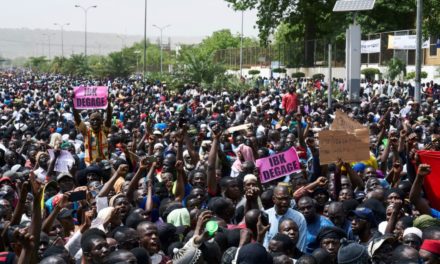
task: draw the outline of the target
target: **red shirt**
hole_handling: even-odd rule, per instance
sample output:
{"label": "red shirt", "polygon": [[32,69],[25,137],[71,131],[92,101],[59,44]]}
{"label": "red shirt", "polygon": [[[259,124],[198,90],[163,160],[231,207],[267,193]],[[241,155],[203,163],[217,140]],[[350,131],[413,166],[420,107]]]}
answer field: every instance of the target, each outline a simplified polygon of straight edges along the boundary
{"label": "red shirt", "polygon": [[298,99],[296,94],[295,93],[291,94],[292,93],[288,93],[284,95],[282,99],[282,106],[288,114],[292,112],[296,112],[297,111],[298,103]]}

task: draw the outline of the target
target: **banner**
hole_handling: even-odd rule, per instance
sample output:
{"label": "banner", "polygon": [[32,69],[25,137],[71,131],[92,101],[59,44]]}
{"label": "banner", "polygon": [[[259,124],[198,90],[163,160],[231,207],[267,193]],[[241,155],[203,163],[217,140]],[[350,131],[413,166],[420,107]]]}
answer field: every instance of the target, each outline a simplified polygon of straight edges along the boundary
{"label": "banner", "polygon": [[75,109],[106,109],[108,103],[107,99],[108,95],[108,88],[105,86],[90,86],[86,87],[84,86],[74,87],[74,105]]}
{"label": "banner", "polygon": [[284,152],[273,155],[268,157],[256,160],[256,165],[259,169],[260,179],[261,183],[265,183],[274,180],[291,174],[295,172],[301,171],[300,160],[294,147]]}
{"label": "banner", "polygon": [[[416,48],[416,35],[398,35],[400,36],[392,35],[388,35],[388,49],[405,50],[415,50]],[[428,40],[427,40],[422,43],[422,48],[424,49],[429,48],[430,44],[429,45],[430,41]]]}
{"label": "banner", "polygon": [[431,167],[431,173],[425,177],[424,183],[424,187],[430,206],[436,209],[436,210],[440,210],[440,151],[429,151],[423,150],[425,151],[419,151],[417,152],[419,156],[422,163],[429,164]]}
{"label": "banner", "polygon": [[361,53],[363,54],[376,53],[380,53],[381,49],[381,39],[375,39],[373,40],[362,40],[361,43]]}

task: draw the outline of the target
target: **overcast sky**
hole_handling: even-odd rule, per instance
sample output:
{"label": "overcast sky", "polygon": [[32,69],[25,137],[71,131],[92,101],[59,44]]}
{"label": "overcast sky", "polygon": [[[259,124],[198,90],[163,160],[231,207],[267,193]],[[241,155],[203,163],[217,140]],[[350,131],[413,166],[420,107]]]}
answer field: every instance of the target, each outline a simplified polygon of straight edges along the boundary
{"label": "overcast sky", "polygon": [[[7,28],[56,29],[53,23],[72,23],[64,30],[84,31],[84,11],[74,7],[77,4],[86,7],[97,4],[97,9],[90,9],[88,13],[88,32],[112,33],[134,35],[143,35],[144,22],[144,0],[15,0],[11,1],[3,1],[0,18],[0,27]],[[206,36],[217,30],[227,28],[234,33],[241,32],[241,14],[232,10],[224,0],[148,0],[147,31],[148,36],[158,36],[160,32],[151,25],[155,24],[161,27],[168,24],[172,25],[164,31],[164,36]],[[254,28],[256,17],[256,11],[246,11],[244,22],[244,35],[257,37],[259,31]]]}

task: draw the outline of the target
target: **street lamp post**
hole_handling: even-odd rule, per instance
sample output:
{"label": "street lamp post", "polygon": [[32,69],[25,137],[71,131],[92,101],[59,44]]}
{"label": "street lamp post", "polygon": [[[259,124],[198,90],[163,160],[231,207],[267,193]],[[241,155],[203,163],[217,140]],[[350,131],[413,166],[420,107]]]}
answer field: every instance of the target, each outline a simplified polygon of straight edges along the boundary
{"label": "street lamp post", "polygon": [[62,24],[58,23],[54,23],[55,26],[59,26],[61,31],[61,46],[62,54],[61,56],[63,59],[64,55],[64,41],[63,36],[64,26],[66,26],[70,25],[70,23],[66,23]]}
{"label": "street lamp post", "polygon": [[97,5],[90,6],[86,8],[80,5],[75,5],[76,8],[80,8],[84,11],[85,17],[85,50],[84,54],[86,58],[87,56],[87,13],[89,9],[93,8],[97,8]]}
{"label": "street lamp post", "polygon": [[242,73],[243,67],[243,33],[244,17],[244,10],[241,10],[241,35],[240,52],[240,79],[243,75]]}
{"label": "street lamp post", "polygon": [[143,80],[145,80],[146,74],[147,52],[146,54],[147,46],[147,0],[145,0],[144,20],[144,40],[143,57],[144,55],[143,62]]}
{"label": "street lamp post", "polygon": [[153,25],[153,27],[156,27],[160,32],[160,65],[161,73],[163,73],[163,41],[163,30],[171,26],[172,25],[167,25],[162,27],[156,26],[158,25]]}
{"label": "street lamp post", "polygon": [[48,39],[48,58],[50,61],[51,57],[51,36],[54,34],[43,34],[44,37],[45,35]]}

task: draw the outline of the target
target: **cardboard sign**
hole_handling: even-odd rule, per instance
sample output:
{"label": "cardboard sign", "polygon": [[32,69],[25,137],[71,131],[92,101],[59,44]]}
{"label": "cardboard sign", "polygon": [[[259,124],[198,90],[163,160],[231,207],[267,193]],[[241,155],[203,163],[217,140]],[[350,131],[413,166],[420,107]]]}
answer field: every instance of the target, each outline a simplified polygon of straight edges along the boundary
{"label": "cardboard sign", "polygon": [[261,183],[265,183],[288,175],[301,170],[300,162],[296,151],[293,147],[287,151],[264,158],[256,160],[256,165],[259,169]]}
{"label": "cardboard sign", "polygon": [[338,109],[335,113],[335,118],[332,123],[331,128],[331,130],[343,130],[349,132],[354,133],[356,129],[362,129],[366,128],[359,123],[354,120],[353,120],[345,113],[339,110]]}
{"label": "cardboard sign", "polygon": [[90,86],[86,87],[84,86],[74,87],[74,105],[75,109],[106,109],[108,104],[108,99],[107,101],[108,93],[108,87],[104,86]]}
{"label": "cardboard sign", "polygon": [[353,162],[367,160],[370,158],[369,147],[369,143],[362,139],[353,134],[348,133],[344,131],[339,130],[335,131],[329,130],[319,132],[319,140],[320,164],[328,164],[336,162],[338,159],[342,159],[345,162]]}
{"label": "cardboard sign", "polygon": [[[75,161],[73,157],[70,152],[65,150],[61,150],[60,156],[58,158],[55,164],[55,166],[54,170],[57,172],[69,172],[69,168],[72,166]],[[53,149],[49,149],[48,152],[50,156],[51,159],[55,158],[54,157],[54,151]]]}
{"label": "cardboard sign", "polygon": [[247,124],[240,125],[238,126],[230,127],[228,130],[229,133],[233,133],[237,131],[241,131],[249,129],[251,126],[251,124],[249,123]]}

